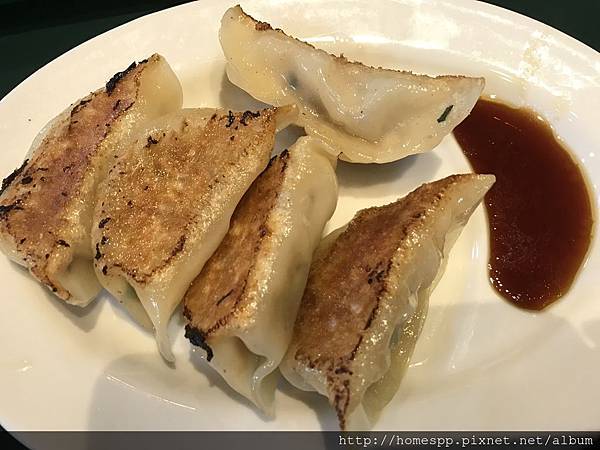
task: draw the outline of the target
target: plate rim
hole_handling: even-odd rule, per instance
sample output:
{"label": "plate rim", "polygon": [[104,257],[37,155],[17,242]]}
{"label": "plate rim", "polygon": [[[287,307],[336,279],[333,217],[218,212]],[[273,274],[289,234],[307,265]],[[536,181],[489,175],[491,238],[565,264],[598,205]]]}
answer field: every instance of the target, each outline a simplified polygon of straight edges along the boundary
{"label": "plate rim", "polygon": [[[196,1],[168,8],[138,17],[91,38],[67,51],[38,69],[31,74],[16,86],[0,100],[0,114],[8,101],[21,92],[35,77],[43,77],[45,72],[53,70],[54,65],[63,63],[65,59],[76,57],[77,53],[85,50],[85,47],[92,45],[111,34],[120,32],[125,28],[137,26],[138,23],[148,19],[149,17],[163,14],[167,11],[171,13],[177,10],[195,7],[203,7],[202,1]],[[448,0],[426,0],[431,4],[444,4],[470,6],[478,9],[489,10],[491,14],[510,17],[518,16],[520,21],[524,21],[527,27],[541,28],[545,32],[556,35],[561,41],[566,40],[569,46],[574,45],[581,51],[592,55],[597,59],[600,53],[588,45],[565,33],[549,25],[527,16],[499,6],[474,0],[461,0],[452,2]],[[14,429],[6,418],[7,417],[0,408],[0,423]],[[594,232],[588,253],[588,257],[593,250],[596,239],[596,232]],[[421,3],[417,0],[402,0],[400,3],[411,4]],[[597,208],[594,208],[594,219],[597,220],[598,214]],[[592,175],[588,175],[591,194]],[[596,231],[596,223],[594,229]]]}

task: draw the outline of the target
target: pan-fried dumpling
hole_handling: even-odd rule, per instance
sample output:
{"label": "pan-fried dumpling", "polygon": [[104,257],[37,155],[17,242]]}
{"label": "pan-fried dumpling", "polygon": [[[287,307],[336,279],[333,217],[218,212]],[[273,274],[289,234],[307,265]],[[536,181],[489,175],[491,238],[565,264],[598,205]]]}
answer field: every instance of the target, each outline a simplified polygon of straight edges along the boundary
{"label": "pan-fried dumpling", "polygon": [[443,269],[443,262],[460,231],[495,179],[491,175],[453,175],[422,186],[397,202],[360,211],[346,227],[325,238],[315,254],[295,325],[292,341],[280,369],[289,382],[302,390],[315,390],[328,397],[337,414],[341,429],[369,428],[397,390],[413,350],[427,311],[429,295]]}
{"label": "pan-fried dumpling", "polygon": [[0,197],[0,249],[14,261],[28,268],[33,275],[59,297],[70,304],[84,306],[94,299],[101,288],[94,273],[90,240],[91,219],[97,184],[106,175],[106,168],[122,150],[121,144],[156,117],[180,109],[182,102],[182,93],[179,81],[163,57],[154,55],[138,64],[134,63],[125,70],[116,74],[100,89],[84,98],[51,121],[34,140],[28,157],[22,165],[4,180]]}
{"label": "pan-fried dumpling", "polygon": [[324,225],[333,213],[337,200],[337,183],[334,169],[335,159],[324,150],[320,142],[308,137],[301,137],[291,149],[274,158],[269,165],[244,196],[232,217],[229,232],[190,287],[184,299],[184,314],[190,322],[186,327],[186,335],[192,343],[205,349],[210,363],[233,388],[252,401],[267,414],[272,414],[272,406],[277,378],[277,368],[288,347],[300,299],[304,289],[313,252],[320,240]]}
{"label": "pan-fried dumpling", "polygon": [[335,56],[313,47],[245,14],[239,5],[229,9],[222,18],[220,40],[227,62],[226,70],[229,80],[259,100],[274,105],[296,104],[299,108],[298,123],[304,127],[309,135],[314,135],[329,145],[341,158],[352,162],[369,163],[383,163],[400,159],[408,155],[427,151],[433,148],[469,114],[483,90],[485,79],[460,76],[446,76],[432,77],[399,71],[370,67]]}
{"label": "pan-fried dumpling", "polygon": [[153,325],[160,352],[166,360],[173,361],[167,331],[168,321],[189,286],[227,232],[231,215],[244,193],[269,162],[277,125],[289,120],[294,107],[235,113],[211,109],[188,109],[159,119],[148,133],[140,136],[110,170],[105,182],[99,187],[99,197],[94,214],[92,237],[96,273],[103,286],[127,307],[134,317],[140,317],[140,303]]}

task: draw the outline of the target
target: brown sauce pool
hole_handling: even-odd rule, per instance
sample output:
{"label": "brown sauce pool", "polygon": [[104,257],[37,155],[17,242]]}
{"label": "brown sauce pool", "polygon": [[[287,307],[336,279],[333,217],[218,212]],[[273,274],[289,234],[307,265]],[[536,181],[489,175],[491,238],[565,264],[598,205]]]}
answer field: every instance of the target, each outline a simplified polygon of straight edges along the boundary
{"label": "brown sauce pool", "polygon": [[585,258],[592,236],[593,216],[590,198],[584,177],[580,169],[565,147],[557,140],[548,124],[533,111],[526,109],[516,109],[494,101],[480,99],[471,113],[453,132],[475,172],[495,174],[497,181],[485,198],[490,228],[490,252],[489,271],[491,284],[505,298],[517,306],[525,309],[540,310],[557,300],[567,292]]}

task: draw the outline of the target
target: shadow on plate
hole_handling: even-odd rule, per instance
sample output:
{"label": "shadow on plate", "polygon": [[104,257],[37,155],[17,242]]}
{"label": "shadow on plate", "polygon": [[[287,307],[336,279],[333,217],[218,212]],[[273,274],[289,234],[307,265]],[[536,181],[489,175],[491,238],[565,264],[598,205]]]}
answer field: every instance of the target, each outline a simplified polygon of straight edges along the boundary
{"label": "shadow on plate", "polygon": [[249,408],[262,420],[266,422],[270,422],[274,420],[264,414],[249,400],[230,387],[224,379],[203,359],[199,350],[192,348],[190,352],[189,360],[197,371],[201,374],[208,380],[210,388],[217,388],[228,397],[227,401],[233,401],[244,406],[244,407]]}
{"label": "shadow on plate", "polygon": [[315,392],[304,391],[296,388],[292,385],[280,374],[280,379],[278,385],[278,389],[280,393],[303,403],[313,411],[319,422],[322,431],[338,431],[338,423],[336,415],[325,397]]}
{"label": "shadow on plate", "polygon": [[[490,298],[488,302],[477,304],[433,304],[429,315],[436,327],[425,327],[409,369],[394,399],[383,411],[377,426],[396,429],[471,428],[474,422],[481,427],[511,428],[518,424],[522,427],[557,427],[565,424],[565,415],[551,412],[590,408],[600,402],[600,390],[582,389],[576,382],[584,374],[594,372],[600,348],[600,320],[585,324],[581,332],[551,311],[536,315],[518,310],[499,299]],[[187,350],[178,354],[177,368],[168,367],[157,353],[129,355],[112,361],[98,377],[90,405],[89,429],[203,429],[234,430],[249,429],[257,416],[264,420],[250,402],[238,394],[195,352]],[[293,403],[300,401],[316,416],[322,430],[337,430],[337,420],[326,399],[316,393],[296,390],[284,380],[280,380],[276,409],[281,422],[279,429],[299,429],[308,417],[293,418]],[[459,394],[466,399],[455,404],[456,414],[448,415],[448,410],[436,407],[436,400]],[[547,404],[548,414],[539,415],[540,402]],[[581,422],[579,428],[592,427],[594,418],[590,416],[588,423]],[[554,384],[559,378],[547,374],[560,374],[560,380],[572,380],[567,383]]]}
{"label": "shadow on plate", "polygon": [[433,151],[409,156],[397,161],[383,164],[361,164],[339,161],[336,172],[338,177],[339,186],[341,191],[358,193],[362,196],[377,197],[388,194],[392,184],[394,184],[394,191],[400,194],[411,191],[424,182],[431,180],[441,166],[443,160]]}
{"label": "shadow on plate", "polygon": [[224,109],[230,109],[233,111],[241,111],[250,110],[254,111],[260,109],[268,108],[269,105],[259,101],[240,88],[229,81],[225,71],[223,71],[221,83],[221,88],[219,98],[221,104]]}
{"label": "shadow on plate", "polygon": [[68,304],[56,296],[47,288],[35,280],[26,268],[10,260],[11,267],[15,269],[15,272],[37,284],[40,292],[44,294],[39,296],[46,298],[39,301],[48,301],[58,311],[80,329],[85,332],[90,332],[95,326],[103,306],[101,297],[102,293],[99,294],[97,298],[85,307],[81,307]]}

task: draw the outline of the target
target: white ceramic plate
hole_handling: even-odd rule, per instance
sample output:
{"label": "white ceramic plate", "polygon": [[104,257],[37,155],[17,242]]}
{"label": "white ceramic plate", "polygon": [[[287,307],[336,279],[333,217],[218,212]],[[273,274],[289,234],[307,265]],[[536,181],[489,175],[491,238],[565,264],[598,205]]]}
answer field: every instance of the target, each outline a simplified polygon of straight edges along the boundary
{"label": "white ceramic plate", "polygon": [[[600,267],[600,250],[596,242],[570,294],[543,313],[529,313],[512,307],[496,295],[487,281],[488,236],[482,208],[475,213],[453,250],[445,275],[431,299],[430,313],[407,376],[377,425],[379,429],[598,429],[600,425],[600,285],[597,279]],[[61,429],[336,429],[336,422],[323,397],[295,391],[283,381],[277,395],[277,420],[265,420],[201,362],[183,337],[181,319],[172,322],[177,368],[168,368],[159,357],[152,337],[137,327],[107,294],[83,311],[58,302],[20,268],[0,256],[0,278],[3,288],[0,328],[0,422],[10,430]],[[249,0],[242,5],[252,14],[318,46],[376,66],[407,69],[431,74],[454,73],[487,77],[486,93],[515,104],[532,106],[550,120],[558,136],[570,146],[587,173],[596,205],[600,175],[600,58],[596,52],[564,34],[525,17],[471,0],[430,0],[301,1]],[[19,165],[39,128],[68,105],[104,83],[113,73],[154,52],[164,54],[182,81],[186,106],[224,105],[238,110],[252,105],[252,100],[227,81],[217,35],[220,18],[229,4],[206,0],[143,17],[100,36],[63,55],[31,76],[0,102],[0,172],[6,174]],[[337,228],[363,207],[389,202],[425,182],[470,168],[451,135],[433,152],[382,166],[339,165],[340,202],[328,229]]]}

